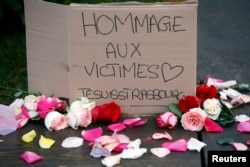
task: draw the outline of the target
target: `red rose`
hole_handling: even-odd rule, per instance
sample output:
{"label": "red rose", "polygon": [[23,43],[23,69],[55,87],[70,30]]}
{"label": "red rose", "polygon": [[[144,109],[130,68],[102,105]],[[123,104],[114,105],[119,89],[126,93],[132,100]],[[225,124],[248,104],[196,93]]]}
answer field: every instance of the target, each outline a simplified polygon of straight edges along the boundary
{"label": "red rose", "polygon": [[200,102],[199,98],[198,98],[195,96],[185,96],[185,97],[179,100],[178,105],[179,107],[182,111],[184,113],[188,112],[190,109],[199,107],[200,106]]}
{"label": "red rose", "polygon": [[198,86],[196,90],[196,96],[201,100],[201,104],[203,104],[203,102],[207,99],[217,98],[217,91],[216,87],[212,85],[211,86],[205,85],[207,84],[203,84],[199,86]]}
{"label": "red rose", "polygon": [[108,103],[101,105],[103,106],[95,106],[92,110],[92,116],[93,122],[98,122],[96,121],[103,122],[110,122],[114,123],[117,122],[121,115],[121,111],[120,106],[119,106],[114,102],[110,102],[112,103]]}

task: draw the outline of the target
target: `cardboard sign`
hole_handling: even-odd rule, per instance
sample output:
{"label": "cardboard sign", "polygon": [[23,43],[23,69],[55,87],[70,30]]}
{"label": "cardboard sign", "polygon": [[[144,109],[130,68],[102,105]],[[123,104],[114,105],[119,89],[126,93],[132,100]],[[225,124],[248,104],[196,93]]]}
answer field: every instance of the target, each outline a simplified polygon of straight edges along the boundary
{"label": "cardboard sign", "polygon": [[133,4],[117,4],[83,5],[76,4],[69,6],[54,4],[42,1],[26,0],[25,4],[27,43],[27,52],[29,89],[32,91],[39,91],[52,94],[59,96],[69,97],[71,101],[84,96],[100,105],[107,102],[114,101],[120,105],[124,114],[133,115],[146,115],[165,111],[168,104],[172,102],[176,102],[185,95],[194,95],[196,86],[196,65],[197,1],[192,1],[179,3]]}

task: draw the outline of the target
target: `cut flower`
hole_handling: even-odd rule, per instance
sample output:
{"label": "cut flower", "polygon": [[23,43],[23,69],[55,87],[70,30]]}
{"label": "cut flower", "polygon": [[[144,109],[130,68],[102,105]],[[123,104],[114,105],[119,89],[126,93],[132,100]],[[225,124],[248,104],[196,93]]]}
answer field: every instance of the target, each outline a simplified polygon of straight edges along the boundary
{"label": "cut flower", "polygon": [[200,108],[194,108],[192,109],[188,112],[184,113],[182,117],[181,118],[181,123],[184,129],[186,130],[195,131],[199,131],[203,128],[204,124],[204,123],[206,116],[205,112]]}
{"label": "cut flower", "polygon": [[156,119],[156,125],[161,128],[167,127],[169,129],[173,129],[176,125],[178,121],[178,120],[177,116],[173,113],[169,111],[162,113],[157,116]]}
{"label": "cut flower", "polygon": [[118,106],[115,102],[112,102],[104,104],[101,106],[96,106],[91,110],[92,114],[93,122],[98,122],[96,121],[103,122],[109,122],[113,123],[117,122],[121,115],[121,110],[119,104]]}
{"label": "cut flower", "polygon": [[52,111],[48,113],[45,118],[44,123],[47,129],[50,131],[54,130],[57,131],[64,129],[67,127],[68,127],[68,118],[64,115],[56,111]]}
{"label": "cut flower", "polygon": [[214,98],[212,99],[206,99],[203,104],[204,111],[205,111],[208,117],[214,120],[216,120],[219,116],[221,112],[221,108],[219,100],[218,100]]}

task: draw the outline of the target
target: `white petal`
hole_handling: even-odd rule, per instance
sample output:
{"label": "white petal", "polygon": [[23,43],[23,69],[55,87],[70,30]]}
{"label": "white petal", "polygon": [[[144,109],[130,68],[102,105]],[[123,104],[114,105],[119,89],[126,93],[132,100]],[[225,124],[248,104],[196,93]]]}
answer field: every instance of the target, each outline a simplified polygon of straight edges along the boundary
{"label": "white petal", "polygon": [[189,145],[187,146],[189,150],[197,150],[199,153],[201,149],[207,145],[207,144],[198,140],[194,138],[190,138],[187,144]]}
{"label": "white petal", "polygon": [[137,139],[133,141],[128,144],[127,148],[135,148],[133,149],[138,148],[139,148],[141,144],[141,139],[137,138],[139,139]]}
{"label": "white petal", "polygon": [[72,148],[81,147],[79,146],[83,145],[83,138],[77,137],[67,137],[69,138],[65,138],[62,143],[62,145],[61,143],[62,147],[67,148]]}
{"label": "white petal", "polygon": [[102,159],[101,162],[104,166],[108,167],[112,167],[116,165],[120,164],[121,154],[117,154],[119,155],[108,156]]}
{"label": "white petal", "polygon": [[250,120],[250,117],[244,114],[239,115],[235,116],[235,121],[238,122],[245,122]]}
{"label": "white petal", "polygon": [[226,95],[233,99],[236,98],[238,98],[241,94],[241,93],[231,88],[227,88],[229,89],[225,89],[222,91],[226,94],[228,94]]}
{"label": "white petal", "polygon": [[122,158],[125,159],[135,159],[140,158],[143,154],[147,152],[147,149],[145,148],[135,148],[137,149],[129,148],[131,149],[127,149],[123,150],[122,154]]}
{"label": "white petal", "polygon": [[170,155],[170,150],[166,148],[158,147],[160,148],[152,148],[151,147],[150,152],[160,158],[162,158],[168,155],[169,153]]}

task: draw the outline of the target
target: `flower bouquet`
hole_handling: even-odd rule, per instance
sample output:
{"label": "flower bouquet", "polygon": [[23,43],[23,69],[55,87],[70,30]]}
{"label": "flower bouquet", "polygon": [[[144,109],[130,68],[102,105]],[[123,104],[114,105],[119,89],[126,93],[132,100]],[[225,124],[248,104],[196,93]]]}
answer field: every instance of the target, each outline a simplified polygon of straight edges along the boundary
{"label": "flower bouquet", "polygon": [[250,96],[240,92],[244,92],[249,91],[249,85],[240,83],[234,80],[229,81],[225,81],[217,79],[211,77],[207,77],[205,81],[199,83],[197,87],[195,96],[189,95],[185,96],[176,103],[169,104],[168,107],[169,111],[158,115],[156,121],[157,126],[162,127],[167,127],[172,129],[177,123],[179,117],[181,124],[185,130],[196,131],[201,131],[204,127],[207,132],[222,132],[224,127],[231,123],[235,122],[234,114],[231,109],[239,105],[250,102]]}

